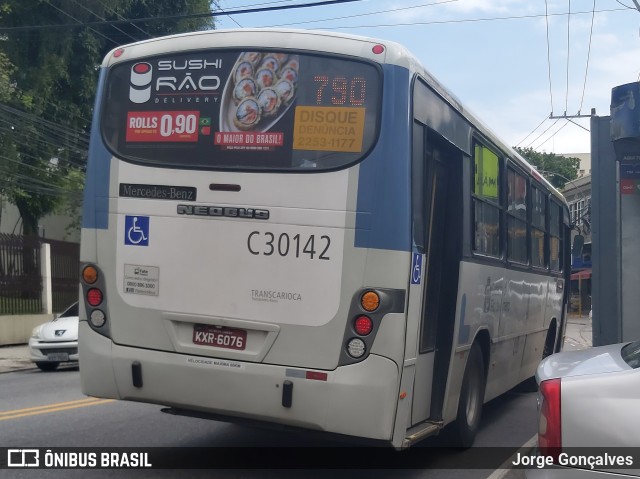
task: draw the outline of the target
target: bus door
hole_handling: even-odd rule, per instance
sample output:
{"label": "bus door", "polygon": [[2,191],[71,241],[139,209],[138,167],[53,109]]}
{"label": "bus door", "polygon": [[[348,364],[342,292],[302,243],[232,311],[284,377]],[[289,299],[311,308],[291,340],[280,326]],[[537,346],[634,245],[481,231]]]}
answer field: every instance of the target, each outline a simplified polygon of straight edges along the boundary
{"label": "bus door", "polygon": [[460,153],[430,131],[427,135],[424,151],[423,215],[424,271],[419,334],[418,338],[412,411],[412,425],[428,419],[434,421],[441,420],[448,371],[452,347],[460,254],[462,215],[461,178],[462,162]]}

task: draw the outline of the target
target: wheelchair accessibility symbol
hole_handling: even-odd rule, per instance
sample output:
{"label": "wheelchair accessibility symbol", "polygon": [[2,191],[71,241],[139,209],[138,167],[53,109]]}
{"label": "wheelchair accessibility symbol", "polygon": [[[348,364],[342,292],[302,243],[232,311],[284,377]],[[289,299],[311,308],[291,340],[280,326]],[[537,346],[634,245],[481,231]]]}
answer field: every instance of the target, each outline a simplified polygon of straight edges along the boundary
{"label": "wheelchair accessibility symbol", "polygon": [[413,256],[411,274],[411,284],[421,284],[422,266],[422,255],[420,254],[414,253]]}
{"label": "wheelchair accessibility symbol", "polygon": [[149,242],[149,217],[143,216],[125,216],[125,245],[148,246]]}

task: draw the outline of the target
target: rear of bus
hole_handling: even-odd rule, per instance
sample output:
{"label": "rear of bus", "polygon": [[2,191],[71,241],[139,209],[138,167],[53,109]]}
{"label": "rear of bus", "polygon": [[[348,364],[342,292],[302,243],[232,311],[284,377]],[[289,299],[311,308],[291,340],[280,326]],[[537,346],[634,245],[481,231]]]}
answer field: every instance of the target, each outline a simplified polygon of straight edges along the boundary
{"label": "rear of bus", "polygon": [[87,175],[81,249],[83,310],[80,325],[80,354],[82,389],[87,395],[168,405],[179,412],[258,420],[389,441],[393,431],[404,352],[406,292],[410,266],[410,177],[408,113],[409,72],[406,68],[385,64],[389,48],[369,40],[327,34],[266,31],[221,31],[177,36],[127,46],[109,53],[102,66]]}

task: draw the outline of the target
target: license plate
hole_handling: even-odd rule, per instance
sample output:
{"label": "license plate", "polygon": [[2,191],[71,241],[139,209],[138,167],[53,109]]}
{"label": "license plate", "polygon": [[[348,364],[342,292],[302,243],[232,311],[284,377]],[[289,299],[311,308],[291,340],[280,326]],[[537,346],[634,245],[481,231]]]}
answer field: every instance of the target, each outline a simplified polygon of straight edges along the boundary
{"label": "license plate", "polygon": [[237,329],[219,326],[195,324],[193,334],[193,344],[212,346],[220,348],[239,350],[244,350],[246,346],[246,340],[247,334],[246,330]]}
{"label": "license plate", "polygon": [[64,362],[69,361],[69,354],[67,353],[49,353],[51,354],[47,354],[47,358],[49,361]]}

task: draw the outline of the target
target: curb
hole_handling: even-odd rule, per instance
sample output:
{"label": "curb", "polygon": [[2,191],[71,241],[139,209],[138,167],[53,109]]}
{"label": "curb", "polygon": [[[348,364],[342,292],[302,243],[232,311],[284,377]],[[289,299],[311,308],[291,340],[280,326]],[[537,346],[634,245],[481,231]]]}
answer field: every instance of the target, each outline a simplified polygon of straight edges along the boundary
{"label": "curb", "polygon": [[0,374],[11,373],[11,372],[22,371],[28,370],[37,369],[35,363],[24,361],[26,364],[20,364],[24,362],[20,361],[17,365],[14,361],[7,365],[3,365],[0,359]]}

